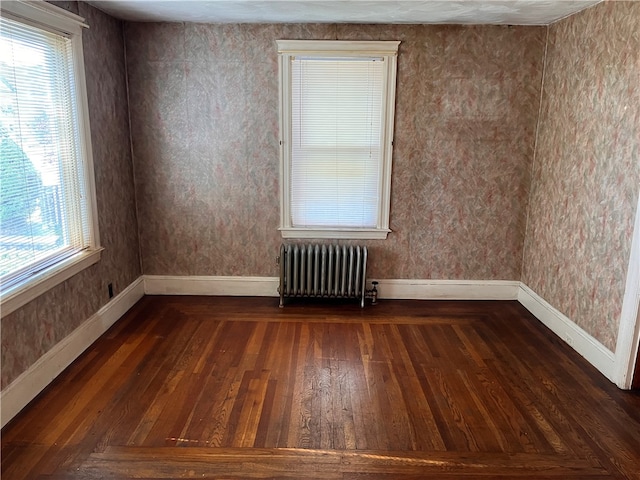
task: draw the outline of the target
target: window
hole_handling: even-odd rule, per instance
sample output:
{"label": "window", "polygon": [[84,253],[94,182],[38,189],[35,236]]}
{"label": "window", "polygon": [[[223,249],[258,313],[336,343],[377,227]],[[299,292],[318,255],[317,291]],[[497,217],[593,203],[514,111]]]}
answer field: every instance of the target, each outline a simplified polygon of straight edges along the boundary
{"label": "window", "polygon": [[98,236],[95,211],[95,199],[81,41],[82,19],[61,9],[44,3],[2,2],[0,23],[0,276],[3,315],[15,309],[99,259]]}
{"label": "window", "polygon": [[396,61],[399,41],[370,42],[366,41],[300,41],[278,40],[280,73],[281,213],[281,233],[284,238],[326,238],[383,239],[388,235],[394,107],[395,103]]}

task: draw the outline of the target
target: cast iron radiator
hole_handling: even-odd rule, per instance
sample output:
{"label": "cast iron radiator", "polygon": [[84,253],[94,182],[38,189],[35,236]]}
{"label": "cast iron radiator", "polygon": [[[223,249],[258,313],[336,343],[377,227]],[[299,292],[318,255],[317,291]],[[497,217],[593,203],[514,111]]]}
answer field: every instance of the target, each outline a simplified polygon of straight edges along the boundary
{"label": "cast iron radiator", "polygon": [[351,246],[304,244],[282,244],[280,248],[280,255],[278,259],[280,270],[280,282],[278,291],[280,295],[280,307],[284,307],[284,297],[360,298],[362,307],[364,307],[366,291],[367,246]]}

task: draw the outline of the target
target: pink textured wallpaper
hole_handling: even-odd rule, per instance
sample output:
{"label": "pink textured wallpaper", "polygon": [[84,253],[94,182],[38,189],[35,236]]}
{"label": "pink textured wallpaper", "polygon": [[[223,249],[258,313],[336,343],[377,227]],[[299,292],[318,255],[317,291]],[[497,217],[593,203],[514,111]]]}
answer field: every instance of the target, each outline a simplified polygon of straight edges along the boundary
{"label": "pink textured wallpaper", "polygon": [[117,295],[143,273],[177,275],[277,275],[275,257],[281,240],[278,230],[278,107],[276,39],[361,39],[400,40],[390,235],[387,241],[370,241],[370,278],[498,279],[521,280],[607,347],[615,348],[640,177],[640,2],[606,2],[547,28],[481,26],[125,24],[120,23],[85,3],[53,2],[86,17],[90,27],[83,35],[101,237],[105,249],[101,261],[2,319],[1,387],[5,387],[108,301],[107,284],[112,282]]}
{"label": "pink textured wallpaper", "polygon": [[539,133],[533,177],[522,281],[611,350],[615,349],[629,257],[633,224],[640,180],[640,2],[606,2],[550,27]]}
{"label": "pink textured wallpaper", "polygon": [[276,39],[356,39],[401,40],[399,61],[390,235],[386,241],[370,241],[371,278],[499,279],[516,280],[520,278],[535,128],[538,110],[546,29],[541,27],[352,25],[230,25],[128,23],[125,29],[135,175],[144,274],[277,276],[276,256],[281,239],[279,232],[278,160],[278,106]]}
{"label": "pink textured wallpaper", "polygon": [[113,283],[116,295],[143,273],[178,275],[276,275],[275,255],[281,240],[278,230],[278,109],[276,39],[363,39],[400,40],[390,237],[385,241],[370,241],[370,278],[505,279],[521,280],[607,347],[615,349],[640,173],[640,2],[606,2],[549,27],[441,26],[126,24],[122,24],[85,3],[53,2],[86,17],[91,27],[83,35],[101,237],[105,249],[101,261],[2,319],[2,389],[107,302],[107,283]]}
{"label": "pink textured wallpaper", "polygon": [[113,283],[114,293],[118,294],[141,275],[129,134],[122,27],[121,23],[84,3],[56,2],[85,18],[90,26],[83,34],[83,38],[90,119],[92,126],[92,139],[101,244],[105,247],[100,262],[57,286],[13,313],[2,317],[1,334],[1,385],[3,389],[44,354],[108,302],[107,283]]}

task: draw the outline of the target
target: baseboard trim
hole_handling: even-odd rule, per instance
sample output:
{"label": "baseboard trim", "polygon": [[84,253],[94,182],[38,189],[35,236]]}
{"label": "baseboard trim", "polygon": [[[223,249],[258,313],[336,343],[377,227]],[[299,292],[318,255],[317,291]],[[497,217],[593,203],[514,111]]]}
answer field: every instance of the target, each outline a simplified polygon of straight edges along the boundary
{"label": "baseboard trim", "polygon": [[[393,299],[446,299],[469,300],[517,300],[519,281],[432,280],[386,279],[377,281],[380,298]],[[144,275],[145,295],[198,295],[261,296],[278,297],[279,277],[189,276],[166,276]]]}
{"label": "baseboard trim", "polygon": [[144,296],[144,284],[141,276],[109,302],[41,357],[30,367],[4,389],[0,393],[1,415],[0,413],[2,428],[43,390],[52,381],[133,306],[137,302]]}
{"label": "baseboard trim", "polygon": [[616,365],[615,354],[537,294],[527,286],[521,283],[518,295],[518,301],[541,322],[583,357],[607,378],[615,383]]}
{"label": "baseboard trim", "polygon": [[278,297],[277,289],[279,285],[278,277],[218,276],[174,276],[144,275],[144,293],[148,295],[194,295],[217,296],[259,296]]}
{"label": "baseboard trim", "polygon": [[453,300],[517,300],[520,282],[516,281],[484,280],[436,280],[402,279],[377,280],[381,299],[409,299],[442,300],[446,299]]}

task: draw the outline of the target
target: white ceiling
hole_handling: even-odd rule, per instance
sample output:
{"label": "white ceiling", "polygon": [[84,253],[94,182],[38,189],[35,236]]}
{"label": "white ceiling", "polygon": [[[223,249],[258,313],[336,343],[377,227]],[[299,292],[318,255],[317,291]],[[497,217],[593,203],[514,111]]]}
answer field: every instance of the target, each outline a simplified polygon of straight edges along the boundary
{"label": "white ceiling", "polygon": [[326,0],[124,0],[95,0],[88,3],[118,18],[131,21],[158,22],[245,23],[393,23],[416,24],[500,24],[523,25],[547,25],[602,1],[600,0]]}

